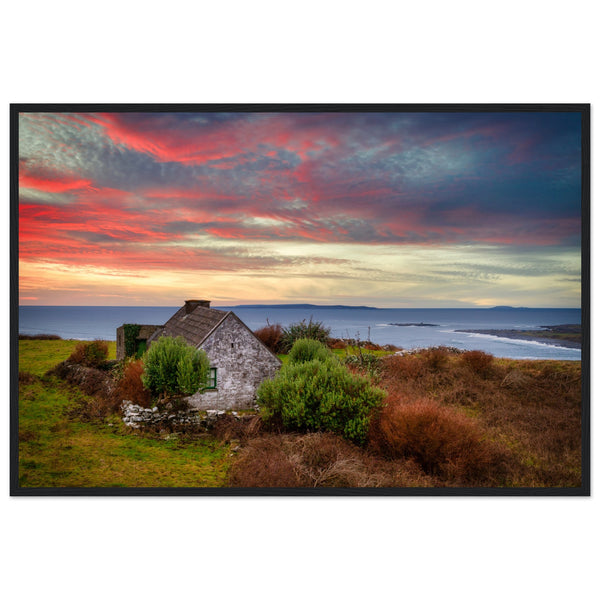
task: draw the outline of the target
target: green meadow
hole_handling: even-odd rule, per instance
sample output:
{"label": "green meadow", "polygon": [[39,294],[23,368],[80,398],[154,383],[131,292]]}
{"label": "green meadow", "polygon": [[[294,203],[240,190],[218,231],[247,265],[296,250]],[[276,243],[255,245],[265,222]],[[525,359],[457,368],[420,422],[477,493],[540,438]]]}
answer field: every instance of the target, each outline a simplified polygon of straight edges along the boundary
{"label": "green meadow", "polygon": [[[225,484],[231,453],[228,444],[220,443],[209,437],[193,439],[182,436],[150,436],[127,430],[117,416],[104,421],[83,422],[73,413],[78,404],[87,400],[78,388],[69,385],[56,378],[43,375],[52,367],[68,357],[78,342],[70,340],[19,340],[19,486],[25,488],[106,487],[218,487]],[[115,342],[109,342],[109,358],[114,358]]]}

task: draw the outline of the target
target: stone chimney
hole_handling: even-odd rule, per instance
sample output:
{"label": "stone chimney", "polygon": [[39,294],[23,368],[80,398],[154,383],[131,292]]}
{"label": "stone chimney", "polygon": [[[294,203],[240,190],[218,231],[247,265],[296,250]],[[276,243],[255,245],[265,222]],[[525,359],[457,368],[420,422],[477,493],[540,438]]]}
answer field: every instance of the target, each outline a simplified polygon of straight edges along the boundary
{"label": "stone chimney", "polygon": [[189,314],[199,306],[207,308],[210,308],[210,300],[186,300],[185,303],[186,314]]}

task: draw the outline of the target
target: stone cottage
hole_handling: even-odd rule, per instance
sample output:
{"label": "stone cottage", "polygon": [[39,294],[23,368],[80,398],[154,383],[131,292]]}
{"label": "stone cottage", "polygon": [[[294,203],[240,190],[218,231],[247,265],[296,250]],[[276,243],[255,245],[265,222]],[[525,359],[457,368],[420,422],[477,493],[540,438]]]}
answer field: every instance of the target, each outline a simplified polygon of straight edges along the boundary
{"label": "stone cottage", "polygon": [[282,365],[280,359],[268,349],[232,311],[224,311],[210,308],[210,300],[189,300],[162,326],[137,326],[123,325],[117,329],[117,358],[124,358],[126,354],[126,332],[131,331],[136,334],[135,343],[136,347],[148,345],[161,336],[183,337],[188,344],[205,351],[210,362],[210,373],[206,388],[203,392],[187,398],[193,407],[204,410],[211,409],[222,410],[252,408],[255,401],[256,389],[263,380],[273,377]]}

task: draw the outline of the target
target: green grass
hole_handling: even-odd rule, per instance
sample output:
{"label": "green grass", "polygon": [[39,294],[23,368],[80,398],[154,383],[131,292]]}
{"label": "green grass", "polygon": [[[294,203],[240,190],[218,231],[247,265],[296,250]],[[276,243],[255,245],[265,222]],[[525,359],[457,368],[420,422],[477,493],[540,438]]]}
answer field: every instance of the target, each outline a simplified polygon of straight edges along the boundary
{"label": "green grass", "polygon": [[[341,359],[349,355],[354,355],[358,356],[360,354],[357,346],[349,346],[345,349],[333,349],[332,352]],[[360,352],[363,354],[372,354],[378,357],[388,356],[395,353],[388,350],[369,350],[361,348]]]}
{"label": "green grass", "polygon": [[[69,357],[77,345],[81,341],[77,340],[19,340],[19,370],[24,371],[41,376],[57,364]],[[116,342],[112,341],[107,342],[109,350],[108,359],[112,359],[116,358]]]}
{"label": "green grass", "polygon": [[[331,349],[332,353],[337,357],[342,360],[347,356],[352,355],[359,355],[359,351],[357,346],[349,346],[344,349]],[[372,354],[378,357],[388,356],[395,353],[387,350],[368,350],[361,348],[362,354]],[[287,364],[289,357],[287,354],[278,354],[278,356],[284,365]]]}
{"label": "green grass", "polygon": [[[26,379],[19,387],[19,487],[217,487],[225,485],[230,459],[229,445],[219,443],[211,438],[190,438],[169,436],[169,439],[140,434],[125,427],[117,416],[106,422],[82,422],[69,415],[69,410],[84,396],[79,389],[68,385],[55,378],[36,377]],[[62,340],[21,340],[20,344],[19,363],[20,371],[41,375],[70,354],[77,342]],[[114,353],[114,341],[109,356]]]}

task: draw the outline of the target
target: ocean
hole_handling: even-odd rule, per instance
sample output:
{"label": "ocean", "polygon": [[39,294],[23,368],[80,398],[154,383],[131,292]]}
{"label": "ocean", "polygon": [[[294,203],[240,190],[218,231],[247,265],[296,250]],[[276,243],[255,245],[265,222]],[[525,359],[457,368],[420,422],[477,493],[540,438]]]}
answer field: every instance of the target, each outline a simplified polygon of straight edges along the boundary
{"label": "ocean", "polygon": [[[306,319],[316,320],[331,328],[331,337],[355,338],[380,344],[393,344],[405,349],[411,349],[442,345],[455,347],[464,350],[481,350],[497,356],[518,359],[538,359],[581,360],[581,349],[565,348],[534,341],[503,338],[477,333],[462,333],[457,330],[466,329],[474,330],[509,329],[536,330],[542,326],[581,323],[581,309],[533,309],[529,308],[463,309],[385,309],[365,307],[328,307],[304,305],[276,306],[213,307],[222,310],[232,310],[252,331],[271,323],[279,323],[284,326]],[[124,323],[163,324],[180,307],[30,306],[19,306],[19,334],[55,334],[67,339],[91,340],[95,339],[116,340],[116,327]]]}

